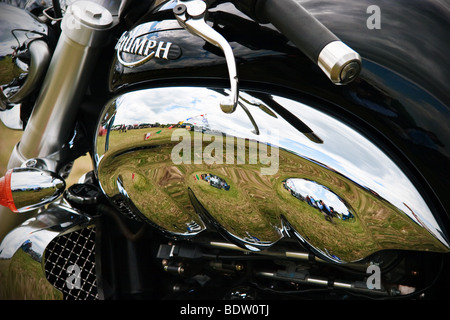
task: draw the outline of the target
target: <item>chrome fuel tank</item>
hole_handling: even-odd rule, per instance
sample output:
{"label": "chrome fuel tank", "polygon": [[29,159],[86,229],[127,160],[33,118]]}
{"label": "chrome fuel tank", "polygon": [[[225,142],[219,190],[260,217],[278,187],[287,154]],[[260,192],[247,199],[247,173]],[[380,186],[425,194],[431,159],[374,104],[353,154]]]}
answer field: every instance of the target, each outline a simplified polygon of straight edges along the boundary
{"label": "chrome fuel tank", "polygon": [[[373,15],[368,10],[374,3],[368,0],[318,0],[314,1],[302,1],[302,5],[336,35],[360,54],[363,60],[363,67],[360,76],[352,83],[345,86],[335,86],[326,78],[318,67],[314,65],[278,31],[270,25],[257,23],[238,10],[231,3],[223,3],[210,9],[207,17],[209,25],[226,38],[233,50],[236,59],[239,84],[254,88],[266,87],[263,92],[283,92],[287,89],[321,98],[330,102],[325,111],[361,126],[372,140],[377,139],[396,154],[419,181],[417,185],[423,195],[431,198],[430,202],[437,207],[440,216],[448,230],[450,201],[448,194],[450,186],[449,162],[450,148],[448,124],[450,120],[449,95],[449,60],[445,53],[450,50],[448,36],[450,13],[442,2],[437,0],[424,1],[412,0],[379,4],[382,20],[381,29],[370,29],[367,24]],[[171,5],[175,1],[164,1],[165,5],[116,34],[118,41],[124,30],[123,44],[111,66],[109,88],[114,95],[145,86],[159,86],[162,82],[188,84],[194,80],[207,85],[219,82],[225,86],[229,83],[226,61],[221,50],[181,28],[174,16]],[[145,55],[144,44],[150,47]],[[137,65],[141,59],[146,59],[144,64]],[[133,66],[127,68],[120,60]]]}
{"label": "chrome fuel tank", "polygon": [[207,231],[218,232],[230,241],[246,249],[258,251],[265,250],[284,238],[294,238],[324,259],[338,263],[358,261],[378,251],[392,249],[449,252],[448,238],[427,204],[408,177],[383,151],[359,132],[333,117],[318,110],[299,99],[244,89],[240,91],[238,107],[234,113],[224,114],[219,107],[228,90],[215,87],[178,87],[172,86],[133,91],[119,96],[106,105],[99,121],[95,145],[95,171],[104,193],[122,212],[133,219],[149,223],[173,238],[190,238]]}

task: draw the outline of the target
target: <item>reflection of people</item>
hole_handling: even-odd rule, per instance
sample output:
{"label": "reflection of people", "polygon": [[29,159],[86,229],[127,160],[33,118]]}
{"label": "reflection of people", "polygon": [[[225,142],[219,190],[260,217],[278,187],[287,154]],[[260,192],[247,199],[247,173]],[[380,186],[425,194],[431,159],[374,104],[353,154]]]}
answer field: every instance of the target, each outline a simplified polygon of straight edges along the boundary
{"label": "reflection of people", "polygon": [[119,128],[119,133],[123,132],[127,132],[127,126],[125,124],[121,124]]}
{"label": "reflection of people", "polygon": [[347,211],[348,212],[344,212],[342,215],[342,220],[348,220],[353,218],[353,214],[351,212]]}
{"label": "reflection of people", "polygon": [[323,210],[323,201],[321,200],[319,200],[317,204],[318,208],[321,210]]}
{"label": "reflection of people", "polygon": [[333,216],[331,211],[329,207],[322,201],[324,200],[319,200],[318,203],[318,207],[320,210],[324,215],[325,219],[331,222],[333,222],[332,219]]}
{"label": "reflection of people", "polygon": [[[333,221],[333,217],[343,220],[348,220],[354,218],[352,213],[345,209],[346,206],[343,200],[335,194],[327,187],[321,186],[324,189],[317,190],[310,187],[310,181],[299,179],[288,179],[283,181],[283,186],[291,195],[313,207],[318,209],[324,216],[326,220],[336,224],[336,221]],[[307,193],[314,192],[312,193],[320,199],[317,200],[311,195]],[[323,200],[319,198],[326,198],[327,203]],[[344,211],[345,214],[341,213],[340,210]],[[342,203],[345,207],[343,209]],[[299,185],[295,183],[300,183]]]}
{"label": "reflection of people", "polygon": [[314,207],[318,207],[317,206],[315,199],[311,196],[308,195],[306,199],[307,199],[307,203]]}
{"label": "reflection of people", "polygon": [[322,209],[326,214],[331,216],[332,214],[330,209],[327,204],[322,201],[324,200],[321,200],[319,201],[321,206],[322,206]]}
{"label": "reflection of people", "polygon": [[329,209],[330,207],[330,212],[333,217],[338,217],[336,218],[342,219],[341,216],[341,214],[334,209],[334,208],[330,206]]}
{"label": "reflection of people", "polygon": [[215,175],[209,173],[207,174],[201,174],[201,179],[209,183],[209,185],[215,187],[219,189],[223,189],[227,191],[230,189],[230,185],[223,179]]}
{"label": "reflection of people", "polygon": [[28,252],[30,251],[32,246],[32,243],[29,239],[27,240],[23,243],[21,247],[23,251]]}

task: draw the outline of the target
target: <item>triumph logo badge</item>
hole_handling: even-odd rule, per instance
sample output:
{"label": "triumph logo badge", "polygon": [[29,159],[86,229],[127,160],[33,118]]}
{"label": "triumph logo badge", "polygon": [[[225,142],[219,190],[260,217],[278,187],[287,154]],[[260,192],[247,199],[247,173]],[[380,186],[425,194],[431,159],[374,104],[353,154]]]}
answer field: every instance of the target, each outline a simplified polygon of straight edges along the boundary
{"label": "triumph logo badge", "polygon": [[[139,66],[154,58],[166,60],[174,60],[180,57],[181,53],[181,48],[169,41],[158,41],[151,38],[149,34],[146,34],[137,36],[133,36],[127,31],[122,34],[115,48],[117,51],[117,57],[120,63],[125,66],[130,68]],[[123,54],[127,54],[129,55],[125,58]],[[139,58],[135,59],[137,55]]]}

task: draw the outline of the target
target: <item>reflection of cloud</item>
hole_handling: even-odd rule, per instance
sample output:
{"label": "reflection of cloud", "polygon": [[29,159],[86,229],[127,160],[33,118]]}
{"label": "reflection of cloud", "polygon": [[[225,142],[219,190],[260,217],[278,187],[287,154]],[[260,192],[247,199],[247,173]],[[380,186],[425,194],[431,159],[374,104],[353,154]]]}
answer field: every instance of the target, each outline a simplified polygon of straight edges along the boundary
{"label": "reflection of cloud", "polygon": [[337,212],[346,214],[348,211],[347,207],[345,206],[337,196],[328,190],[323,186],[311,181],[309,181],[302,179],[297,179],[289,179],[286,181],[291,189],[305,197],[308,196],[312,196],[316,200],[323,200],[329,207],[333,207]]}
{"label": "reflection of cloud", "polygon": [[[130,95],[125,95],[120,101],[115,120],[116,124],[154,123],[158,122],[162,124],[172,123],[176,123],[205,113],[211,126],[221,127],[226,134],[249,133],[253,128],[242,108],[238,108],[233,115],[227,115],[221,112],[220,107],[220,95],[212,95],[210,91],[204,90],[194,90],[180,87],[157,90],[153,91],[151,100],[148,99],[148,93],[145,91],[137,91]],[[127,105],[127,108],[120,108],[120,104]]]}

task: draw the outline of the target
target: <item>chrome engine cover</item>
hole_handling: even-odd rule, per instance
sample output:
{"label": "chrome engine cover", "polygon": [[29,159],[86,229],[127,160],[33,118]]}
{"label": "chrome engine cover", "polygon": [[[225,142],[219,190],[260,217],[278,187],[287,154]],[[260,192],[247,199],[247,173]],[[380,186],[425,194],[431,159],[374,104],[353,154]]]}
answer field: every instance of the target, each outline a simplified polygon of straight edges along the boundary
{"label": "chrome engine cover", "polygon": [[295,238],[325,260],[341,263],[358,261],[378,251],[392,249],[449,252],[449,242],[425,201],[411,181],[393,161],[373,143],[343,122],[300,102],[284,97],[241,89],[238,109],[232,114],[224,114],[218,105],[228,95],[224,89],[192,87],[164,87],[131,92],[118,97],[106,105],[100,119],[95,144],[95,171],[103,192],[121,211],[133,218],[147,222],[174,238],[189,238],[207,230],[216,230],[230,241],[248,250],[263,251],[287,236]]}

